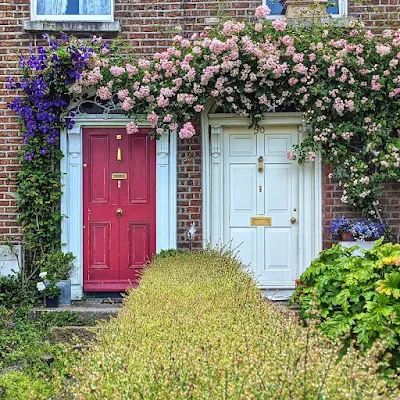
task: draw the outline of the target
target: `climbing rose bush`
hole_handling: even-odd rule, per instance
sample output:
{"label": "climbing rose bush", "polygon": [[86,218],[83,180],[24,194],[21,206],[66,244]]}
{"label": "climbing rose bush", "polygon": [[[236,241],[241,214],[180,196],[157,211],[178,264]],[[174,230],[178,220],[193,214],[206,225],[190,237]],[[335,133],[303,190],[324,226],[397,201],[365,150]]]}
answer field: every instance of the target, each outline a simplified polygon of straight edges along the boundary
{"label": "climbing rose bush", "polygon": [[[249,127],[255,127],[272,111],[300,111],[304,113],[302,140],[288,155],[289,159],[302,163],[315,161],[317,151],[321,153],[324,161],[333,167],[332,178],[337,178],[343,189],[342,202],[373,217],[379,212],[379,201],[382,183],[399,179],[399,104],[400,82],[399,68],[400,54],[400,31],[385,30],[379,38],[355,21],[344,27],[333,24],[317,24],[309,26],[290,25],[285,20],[271,21],[265,19],[269,12],[268,7],[260,7],[255,12],[256,21],[247,22],[227,20],[217,29],[209,29],[188,39],[178,35],[173,38],[172,46],[148,59],[113,58],[110,44],[95,37],[90,46],[71,37],[59,43],[53,40],[47,52],[40,51],[41,70],[32,72],[35,78],[47,82],[55,76],[50,72],[59,66],[60,54],[71,59],[69,63],[65,61],[65,68],[78,65],[64,83],[65,87],[53,92],[66,116],[70,116],[63,98],[94,92],[100,102],[116,101],[121,111],[134,121],[127,126],[127,133],[135,134],[139,114],[145,114],[157,138],[167,130],[177,130],[183,140],[192,137],[196,132],[191,122],[204,110],[211,98],[224,110],[249,118]],[[20,112],[18,100],[11,105],[27,122],[36,117]],[[32,151],[24,157],[30,160],[41,155]],[[41,126],[33,126],[29,133],[35,132]],[[57,117],[54,124],[60,125],[61,119]],[[51,131],[59,135],[59,129]]]}

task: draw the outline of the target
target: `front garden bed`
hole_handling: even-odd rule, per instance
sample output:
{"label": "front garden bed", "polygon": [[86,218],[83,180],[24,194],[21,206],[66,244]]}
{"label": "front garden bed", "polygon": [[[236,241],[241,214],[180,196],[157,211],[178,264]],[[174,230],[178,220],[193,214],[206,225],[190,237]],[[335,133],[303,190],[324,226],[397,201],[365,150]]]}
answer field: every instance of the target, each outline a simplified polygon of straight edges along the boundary
{"label": "front garden bed", "polygon": [[139,289],[131,292],[120,315],[105,325],[99,335],[99,341],[71,371],[76,383],[66,388],[63,395],[78,399],[126,398],[133,399],[225,399],[302,399],[321,399],[366,398],[383,399],[400,398],[398,390],[389,390],[388,382],[379,378],[378,369],[386,366],[385,361],[376,362],[379,347],[363,357],[350,347],[343,356],[343,346],[328,341],[314,326],[302,327],[295,316],[262,299],[253,279],[243,271],[243,267],[227,253],[206,250],[195,254],[181,254],[174,257],[156,258],[151,267],[145,270]]}

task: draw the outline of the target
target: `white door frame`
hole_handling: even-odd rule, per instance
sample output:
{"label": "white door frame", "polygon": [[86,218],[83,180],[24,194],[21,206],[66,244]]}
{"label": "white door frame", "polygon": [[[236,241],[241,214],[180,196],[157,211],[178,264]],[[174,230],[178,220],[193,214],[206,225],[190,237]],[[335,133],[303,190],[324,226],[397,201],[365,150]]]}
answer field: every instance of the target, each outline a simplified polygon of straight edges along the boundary
{"label": "white door frame", "polygon": [[[210,244],[214,246],[227,243],[228,239],[224,237],[224,214],[223,210],[224,198],[223,188],[224,172],[223,136],[224,127],[231,126],[239,126],[248,127],[250,123],[249,119],[233,114],[208,114],[206,109],[202,116],[202,143],[203,165],[202,175],[203,199],[203,245]],[[302,166],[298,168],[299,195],[298,214],[299,231],[298,254],[298,272],[300,276],[322,249],[322,172],[320,155],[317,154],[316,160],[312,162],[307,162]],[[264,119],[260,122],[260,126],[266,127],[271,126],[298,126],[299,141],[303,139],[305,128],[302,113],[291,112],[289,113],[274,113],[266,114]]]}
{"label": "white door frame", "polygon": [[[63,216],[61,224],[62,231],[61,238],[64,252],[71,252],[76,256],[75,269],[71,277],[72,289],[72,299],[81,299],[83,294],[83,196],[82,157],[83,153],[82,142],[82,134],[83,128],[108,127],[125,127],[131,120],[119,115],[79,115],[74,118],[76,124],[70,129],[64,129],[61,135],[60,147],[65,157],[61,160],[61,179],[63,193],[61,200],[61,212]],[[156,232],[156,251],[158,252],[164,249],[176,248],[177,232],[177,139],[176,131],[167,132],[156,142]],[[151,126],[146,122],[137,122],[138,127],[147,128]]]}

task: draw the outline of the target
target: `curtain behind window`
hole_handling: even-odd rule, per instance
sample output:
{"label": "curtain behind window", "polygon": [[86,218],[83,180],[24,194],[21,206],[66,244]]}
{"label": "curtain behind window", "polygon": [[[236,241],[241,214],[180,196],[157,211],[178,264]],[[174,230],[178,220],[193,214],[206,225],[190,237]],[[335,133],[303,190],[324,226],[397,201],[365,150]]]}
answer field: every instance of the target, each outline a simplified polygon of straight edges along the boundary
{"label": "curtain behind window", "polygon": [[[107,15],[111,14],[111,0],[69,0],[79,2],[79,15]],[[68,0],[41,0],[37,0],[37,15],[65,15],[67,10]]]}
{"label": "curtain behind window", "polygon": [[38,0],[37,7],[37,14],[40,15],[62,15],[66,13],[67,8],[68,0]]}
{"label": "curtain behind window", "polygon": [[89,15],[107,15],[111,14],[111,1],[109,0],[79,0],[80,2],[80,14]]}

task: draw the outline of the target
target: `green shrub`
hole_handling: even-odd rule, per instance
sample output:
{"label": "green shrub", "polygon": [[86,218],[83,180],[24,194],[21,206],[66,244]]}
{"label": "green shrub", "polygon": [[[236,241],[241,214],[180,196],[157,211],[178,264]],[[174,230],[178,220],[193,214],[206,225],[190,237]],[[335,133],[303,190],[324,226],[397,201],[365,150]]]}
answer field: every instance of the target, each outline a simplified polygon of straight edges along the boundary
{"label": "green shrub", "polygon": [[385,352],[391,360],[391,367],[400,367],[400,245],[384,244],[381,239],[375,243],[375,248],[365,252],[363,257],[351,255],[353,250],[336,245],[329,249],[321,252],[319,256],[303,274],[300,280],[300,284],[292,298],[299,303],[303,318],[314,318],[318,321],[320,330],[331,338],[344,338],[346,344],[355,339],[357,346],[361,349],[369,349],[379,339],[385,341],[387,347]]}
{"label": "green shrub", "polygon": [[0,276],[0,307],[15,308],[23,306],[31,305],[35,304],[38,300],[39,293],[36,288],[36,283],[32,281],[28,281],[22,289],[21,274],[14,274],[16,275]]}
{"label": "green shrub", "polygon": [[54,282],[64,280],[68,280],[74,268],[74,264],[75,256],[70,252],[65,253],[59,249],[48,251],[37,263],[41,272],[47,272],[47,278]]}
{"label": "green shrub", "polygon": [[[11,400],[51,399],[58,389],[57,385],[64,377],[65,368],[77,354],[65,346],[51,344],[48,340],[49,328],[56,325],[61,326],[82,324],[79,317],[75,314],[67,312],[43,315],[39,320],[31,320],[28,313],[29,307],[12,310],[0,307],[0,387],[4,392],[0,399]],[[47,361],[41,358],[46,354],[54,355],[54,361],[49,365]],[[16,366],[18,370],[8,372],[2,369]],[[54,378],[57,373],[57,379]]]}
{"label": "green shrub", "polygon": [[160,258],[175,257],[179,255],[187,253],[188,251],[184,249],[169,249],[165,250],[162,250],[154,256]]}
{"label": "green shrub", "polygon": [[0,376],[0,387],[3,391],[4,394],[1,398],[5,400],[46,400],[51,399],[54,393],[54,389],[49,381],[41,378],[34,377],[27,373],[22,371],[14,371]]}
{"label": "green shrub", "polygon": [[375,375],[382,362],[376,362],[376,357],[382,350],[383,344],[378,345],[365,356],[351,348],[340,358],[341,345],[330,341],[312,325],[306,328],[300,325],[297,317],[292,313],[263,299],[253,280],[228,253],[206,251],[190,254],[179,254],[175,257],[155,258],[151,266],[145,270],[139,288],[131,291],[119,316],[103,325],[97,342],[71,370],[76,383],[66,388],[61,398],[90,399],[264,399],[272,400],[301,399],[339,400],[345,399],[399,399],[400,393],[395,389],[389,390],[386,382]]}

